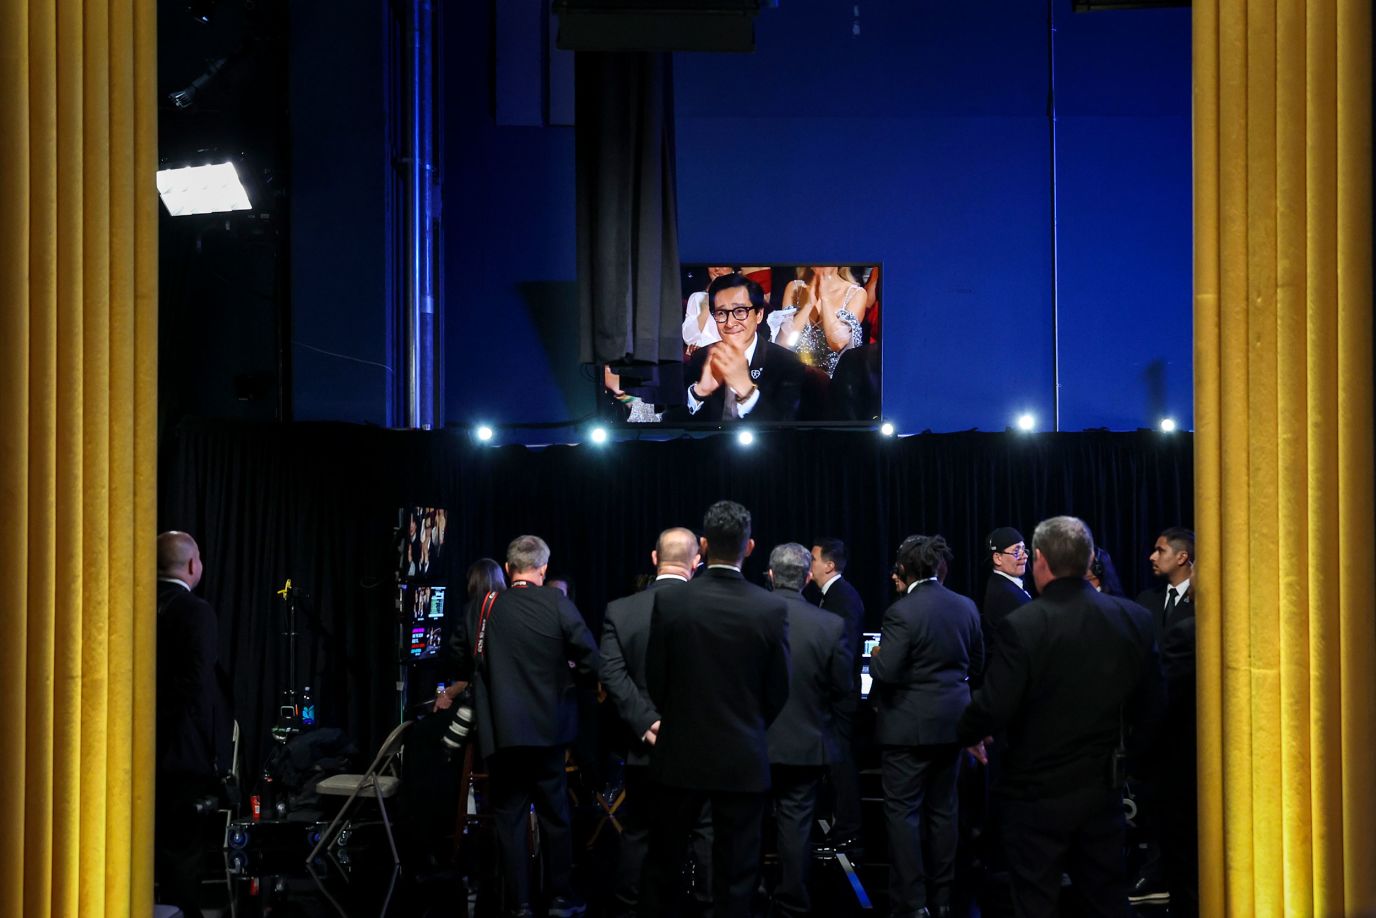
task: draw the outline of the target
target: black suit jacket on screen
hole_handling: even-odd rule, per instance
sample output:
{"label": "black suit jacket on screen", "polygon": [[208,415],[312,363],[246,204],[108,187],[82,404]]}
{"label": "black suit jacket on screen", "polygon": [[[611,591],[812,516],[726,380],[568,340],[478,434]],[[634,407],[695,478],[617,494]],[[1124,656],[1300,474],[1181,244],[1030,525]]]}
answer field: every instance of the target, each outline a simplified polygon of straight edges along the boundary
{"label": "black suit jacket on screen", "polygon": [[960,742],[970,744],[990,735],[1006,735],[997,790],[1009,796],[1028,799],[1061,795],[1092,786],[1107,787],[1110,759],[1124,727],[1129,734],[1129,749],[1149,743],[1158,725],[1165,699],[1162,670],[1149,612],[1134,602],[1097,593],[1082,577],[1066,577],[1051,581],[1037,599],[1016,610],[1000,623],[997,645],[984,679],[959,724]]}
{"label": "black suit jacket on screen", "polygon": [[773,593],[786,601],[791,673],[788,701],[767,731],[769,759],[772,764],[809,766],[827,764],[840,759],[833,728],[839,707],[850,697],[853,684],[852,658],[846,643],[844,623],[838,618],[812,605],[796,590],[776,589]]}
{"label": "black suit jacket on screen", "polygon": [[872,655],[869,663],[878,705],[875,740],[882,745],[913,746],[955,743],[957,739],[956,724],[971,699],[969,678],[979,676],[985,660],[979,615],[972,601],[933,580],[921,583],[887,609],[883,620],[879,650]]}
{"label": "black suit jacket on screen", "polygon": [[[745,420],[757,422],[788,421],[798,419],[806,368],[794,352],[766,340],[764,336],[757,333],[757,342],[750,366],[751,377],[760,390],[759,400]],[[688,414],[685,407],[682,420],[721,421],[723,417],[727,387],[723,385],[706,398],[697,414]],[[693,353],[686,376],[690,383],[699,379],[710,350],[720,344],[712,344]]]}
{"label": "black suit jacket on screen", "polygon": [[482,603],[480,598],[468,604],[462,629],[456,629],[451,645],[464,672],[474,672],[474,707],[477,720],[479,752],[485,757],[508,747],[544,747],[566,745],[576,737],[578,724],[575,673],[590,681],[596,676],[600,660],[594,641],[576,607],[560,591],[544,586],[514,586],[498,594],[489,614],[484,653],[474,661],[472,649]]}
{"label": "black suit jacket on screen", "polygon": [[789,641],[785,600],[747,582],[737,570],[709,567],[682,588],[656,590],[646,668],[648,690],[663,720],[651,757],[651,775],[662,784],[687,789],[762,793],[771,787],[766,731],[786,704],[789,692]]}
{"label": "black suit jacket on screen", "polygon": [[686,585],[679,579],[667,578],[654,581],[643,591],[612,602],[606,608],[600,647],[602,660],[600,678],[604,688],[616,707],[618,714],[633,736],[625,759],[628,765],[648,766],[650,747],[640,739],[660,716],[650,696],[646,680],[646,659],[655,594],[660,590],[678,588]]}

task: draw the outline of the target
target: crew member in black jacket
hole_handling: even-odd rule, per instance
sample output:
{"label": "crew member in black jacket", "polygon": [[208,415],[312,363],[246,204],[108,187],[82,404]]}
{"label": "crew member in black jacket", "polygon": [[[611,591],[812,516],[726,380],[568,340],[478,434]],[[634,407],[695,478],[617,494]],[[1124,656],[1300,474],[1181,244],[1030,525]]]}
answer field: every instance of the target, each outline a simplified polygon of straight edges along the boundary
{"label": "crew member in black jacket", "polygon": [[577,734],[577,702],[573,671],[591,681],[601,661],[592,637],[576,607],[559,591],[543,586],[550,555],[548,544],[534,535],[523,535],[509,543],[505,566],[511,586],[489,605],[479,600],[469,604],[463,628],[455,628],[452,648],[464,669],[472,669],[479,753],[486,757],[497,841],[504,875],[508,908],[517,916],[532,914],[530,897],[527,818],[532,804],[539,819],[546,889],[553,895],[547,911],[550,916],[582,915],[586,908],[571,890],[572,857],[564,753]]}
{"label": "crew member in black jacket", "polygon": [[981,611],[986,650],[992,655],[997,625],[1013,611],[1032,599],[1023,582],[1029,556],[1022,534],[1014,527],[1001,527],[990,533],[985,542],[985,549],[989,553],[992,569],[986,585]]}
{"label": "crew member in black jacket", "polygon": [[811,578],[812,555],[799,543],[785,543],[771,551],[769,574],[776,595],[786,599],[791,671],[788,702],[767,732],[772,781],[780,877],[772,898],[776,915],[807,915],[811,911],[806,872],[812,856],[810,841],[818,791],[828,765],[840,758],[834,728],[841,706],[852,695],[853,667],[843,620],[812,605],[799,592]]}
{"label": "crew member in black jacket", "polygon": [[196,541],[185,532],[171,531],[158,535],[156,753],[155,867],[162,901],[176,905],[191,918],[200,915],[201,866],[207,850],[207,800],[217,802],[221,776],[232,770],[231,738],[233,718],[225,679],[218,665],[218,622],[210,604],[193,593],[202,576],[203,566]]}
{"label": "crew member in black jacket", "polygon": [[882,748],[882,777],[891,856],[890,887],[891,915],[921,916],[949,914],[957,844],[957,779],[961,750],[955,726],[970,700],[969,680],[979,675],[985,662],[979,615],[972,600],[946,589],[937,576],[940,567],[954,559],[943,537],[917,535],[906,538],[898,550],[895,571],[907,593],[885,611],[879,648],[872,652],[870,663],[878,705],[876,740]]}
{"label": "crew member in black jacket", "polygon": [[631,913],[638,907],[641,876],[648,844],[650,793],[648,770],[651,748],[655,742],[661,720],[646,684],[646,655],[655,596],[659,591],[678,588],[692,578],[701,557],[696,535],[686,528],[671,528],[660,534],[651,556],[657,575],[644,591],[609,603],[605,611],[601,644],[601,682],[631,734],[625,765],[625,798],[618,812],[622,823],[615,895],[619,908]]}
{"label": "crew member in black jacket", "polygon": [[752,548],[750,512],[736,502],[718,501],[705,514],[702,550],[709,562],[705,571],[684,587],[656,591],[647,659],[647,684],[662,722],[651,756],[651,775],[657,786],[642,910],[647,915],[668,915],[676,904],[680,864],[688,834],[705,799],[711,802],[713,827],[712,882],[716,915],[745,916],[758,881],[762,822],[771,783],[766,732],[787,701],[789,686],[789,646],[785,600],[745,581],[739,569]]}
{"label": "crew member in black jacket", "polygon": [[[814,540],[811,551],[811,576],[821,593],[820,608],[841,618],[844,623],[844,637],[852,662],[853,681],[858,681],[862,663],[861,646],[865,615],[864,605],[857,590],[843,575],[847,564],[846,546],[842,540],[832,537],[821,537]],[[840,757],[828,767],[834,802],[834,822],[825,846],[830,850],[852,851],[859,845],[861,829],[861,803],[858,775],[853,746],[853,725],[859,697],[857,692],[846,697],[836,712],[835,733]]]}
{"label": "crew member in black jacket", "polygon": [[959,722],[960,739],[982,758],[982,739],[1002,732],[1008,738],[994,792],[998,796],[1015,910],[1020,917],[1057,915],[1062,873],[1068,873],[1091,915],[1129,916],[1123,847],[1124,820],[1114,754],[1125,736],[1130,750],[1149,743],[1164,704],[1162,672],[1149,613],[1137,604],[1096,592],[1084,578],[1093,554],[1092,534],[1082,520],[1063,515],[1039,523],[1033,538],[1033,573],[1040,597],[1016,610],[999,624],[996,648],[983,683]]}

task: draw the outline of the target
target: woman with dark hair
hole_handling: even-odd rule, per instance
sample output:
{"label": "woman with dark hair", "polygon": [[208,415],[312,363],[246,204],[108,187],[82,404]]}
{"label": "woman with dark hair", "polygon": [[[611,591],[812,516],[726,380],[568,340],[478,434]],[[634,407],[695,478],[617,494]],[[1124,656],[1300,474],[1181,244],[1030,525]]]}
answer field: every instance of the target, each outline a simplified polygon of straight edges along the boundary
{"label": "woman with dark hair", "polygon": [[507,587],[502,567],[492,558],[481,558],[471,564],[467,572],[466,598],[470,600],[485,595],[490,592],[503,592]]}
{"label": "woman with dark hair", "polygon": [[1087,571],[1086,578],[1095,589],[1104,594],[1122,597],[1126,597],[1125,593],[1109,553],[1100,546],[1096,546],[1089,570]]}
{"label": "woman with dark hair", "polygon": [[[488,593],[506,591],[507,585],[501,565],[493,559],[484,557],[474,562],[468,568],[466,579],[466,604],[446,604],[441,656],[443,664],[453,678],[459,675],[461,655],[453,645],[455,631],[465,620],[476,621],[477,615],[468,615],[474,603],[481,603]],[[451,706],[456,698],[467,688],[467,681],[456,679],[438,693],[434,706],[435,711],[445,710]],[[468,637],[466,628],[463,637]]]}

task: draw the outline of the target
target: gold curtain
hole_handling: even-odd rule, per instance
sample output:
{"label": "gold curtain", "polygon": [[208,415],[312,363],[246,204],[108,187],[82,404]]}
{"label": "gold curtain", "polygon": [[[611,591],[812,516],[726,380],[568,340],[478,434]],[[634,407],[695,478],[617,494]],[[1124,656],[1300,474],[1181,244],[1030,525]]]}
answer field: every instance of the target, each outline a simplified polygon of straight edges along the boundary
{"label": "gold curtain", "polygon": [[1372,769],[1376,692],[1376,600],[1373,596],[1372,141],[1371,0],[1195,0],[1194,13],[1196,490],[1201,618],[1198,625],[1201,913],[1210,916],[1376,915],[1376,770]]}
{"label": "gold curtain", "polygon": [[0,915],[151,915],[153,762],[157,256],[155,0],[5,0],[0,6],[0,697],[0,771],[7,783],[6,830],[0,833]]}

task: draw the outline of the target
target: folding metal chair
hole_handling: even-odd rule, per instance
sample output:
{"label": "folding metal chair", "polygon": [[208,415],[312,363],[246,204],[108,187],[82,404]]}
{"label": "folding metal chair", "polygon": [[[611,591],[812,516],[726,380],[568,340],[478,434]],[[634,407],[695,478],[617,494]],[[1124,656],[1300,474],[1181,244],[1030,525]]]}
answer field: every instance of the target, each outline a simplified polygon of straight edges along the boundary
{"label": "folding metal chair", "polygon": [[334,846],[338,838],[340,828],[356,799],[364,792],[369,792],[376,798],[395,863],[399,864],[400,860],[385,800],[395,795],[401,786],[396,763],[401,754],[403,734],[414,721],[405,721],[389,733],[379,749],[369,769],[364,774],[339,774],[323,780],[315,788],[321,795],[344,796],[348,798],[308,856],[307,863],[314,861],[321,851]]}

